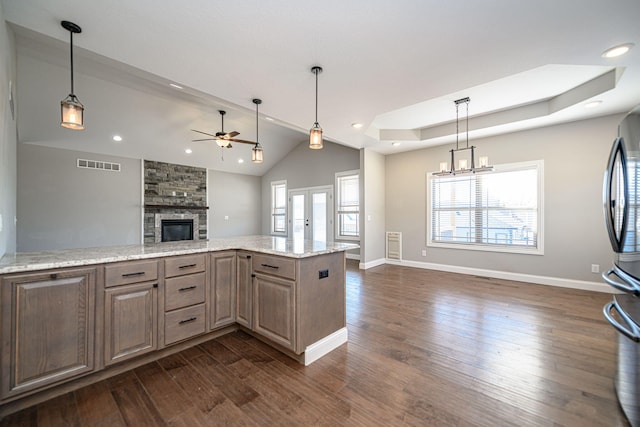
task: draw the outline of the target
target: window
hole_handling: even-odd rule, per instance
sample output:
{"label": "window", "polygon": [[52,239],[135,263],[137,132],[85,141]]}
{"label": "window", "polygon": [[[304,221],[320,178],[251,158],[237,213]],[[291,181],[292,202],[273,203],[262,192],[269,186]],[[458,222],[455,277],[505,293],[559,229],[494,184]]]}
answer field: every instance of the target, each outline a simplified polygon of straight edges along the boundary
{"label": "window", "polygon": [[336,221],[337,225],[336,230],[336,239],[359,240],[359,170],[353,171],[341,172],[336,174]]}
{"label": "window", "polygon": [[538,161],[496,166],[493,172],[474,174],[462,174],[444,177],[429,176],[428,245],[446,247],[511,252],[521,252],[539,254],[543,253],[542,239],[543,161]]}
{"label": "window", "polygon": [[275,181],[271,183],[271,215],[272,213],[271,230],[272,234],[279,234],[286,235],[286,224],[287,198],[286,181]]}

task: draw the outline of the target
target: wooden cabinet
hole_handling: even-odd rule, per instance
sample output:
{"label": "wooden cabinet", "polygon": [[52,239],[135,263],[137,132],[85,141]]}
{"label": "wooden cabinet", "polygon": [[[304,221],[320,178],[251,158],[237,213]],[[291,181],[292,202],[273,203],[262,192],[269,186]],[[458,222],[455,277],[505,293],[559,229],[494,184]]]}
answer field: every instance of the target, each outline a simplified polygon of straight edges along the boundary
{"label": "wooden cabinet", "polygon": [[170,345],[204,333],[206,329],[206,308],[205,304],[206,296],[206,254],[195,254],[165,258],[165,283],[164,330],[164,345]]}
{"label": "wooden cabinet", "polygon": [[95,350],[94,344],[96,268],[78,268],[28,274],[4,276],[0,282],[2,310],[2,346],[1,397],[5,398],[48,386],[93,371]]}
{"label": "wooden cabinet", "polygon": [[295,281],[257,273],[254,278],[253,330],[270,339],[274,342],[290,350],[295,350]]}
{"label": "wooden cabinet", "polygon": [[252,310],[253,298],[252,275],[252,254],[247,252],[241,251],[237,253],[236,262],[237,262],[236,299],[236,322],[239,324],[248,328],[252,328]]}
{"label": "wooden cabinet", "polygon": [[225,251],[216,253],[210,255],[211,292],[210,303],[210,330],[227,325],[232,324],[236,321],[236,251]]}
{"label": "wooden cabinet", "polygon": [[116,363],[157,349],[157,283],[144,283],[113,288],[105,290],[105,347],[104,351],[105,365]]}
{"label": "wooden cabinet", "polygon": [[[104,360],[106,366],[156,350],[158,346],[158,263],[155,259],[151,261],[138,261],[109,265],[105,267],[105,287]],[[127,284],[121,283],[130,283],[137,277],[143,280],[152,279],[141,283]]]}

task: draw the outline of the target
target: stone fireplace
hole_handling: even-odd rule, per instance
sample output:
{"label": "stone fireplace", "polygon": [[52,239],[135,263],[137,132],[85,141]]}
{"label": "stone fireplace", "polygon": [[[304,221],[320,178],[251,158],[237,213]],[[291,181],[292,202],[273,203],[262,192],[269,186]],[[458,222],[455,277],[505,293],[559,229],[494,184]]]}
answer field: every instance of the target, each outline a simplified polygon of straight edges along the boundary
{"label": "stone fireplace", "polygon": [[[207,176],[206,169],[194,167],[144,160],[145,187],[144,204],[144,243],[162,242],[163,220],[165,220],[165,232],[170,234],[166,240],[196,240],[207,239],[207,195],[206,186]],[[186,238],[190,226],[191,239]]]}

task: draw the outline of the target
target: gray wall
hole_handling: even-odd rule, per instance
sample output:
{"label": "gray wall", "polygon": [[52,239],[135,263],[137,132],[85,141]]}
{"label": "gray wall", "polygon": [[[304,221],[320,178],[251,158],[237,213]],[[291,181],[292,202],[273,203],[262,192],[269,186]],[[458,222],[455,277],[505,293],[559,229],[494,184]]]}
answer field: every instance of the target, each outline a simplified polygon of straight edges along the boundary
{"label": "gray wall", "polygon": [[[0,133],[0,258],[6,253],[13,253],[16,249],[16,229],[14,219],[16,215],[16,156],[17,134],[17,117],[13,117],[9,105],[10,96],[13,97],[14,110],[17,115],[16,86],[16,55],[13,34],[6,25],[2,8],[0,3]],[[9,94],[10,81],[12,88]]]}
{"label": "gray wall", "polygon": [[403,259],[412,261],[501,271],[596,282],[602,281],[598,275],[591,273],[591,264],[599,264],[601,269],[608,268],[612,259],[610,247],[604,226],[602,206],[602,179],[611,145],[617,133],[617,125],[624,115],[615,115],[509,134],[472,141],[477,147],[477,155],[488,155],[492,164],[497,164],[544,159],[544,256],[447,249],[428,247],[426,257],[421,256],[421,250],[426,247],[426,174],[438,169],[440,161],[448,160],[449,145],[386,156],[386,230],[403,232]]}
{"label": "gray wall", "polygon": [[385,259],[385,225],[386,221],[385,202],[385,179],[386,175],[385,156],[367,149],[361,149],[361,192],[364,196],[361,211],[362,234],[360,256],[361,265]]}
{"label": "gray wall", "polygon": [[[141,243],[142,214],[141,203],[142,197],[141,164],[140,160],[93,154],[21,143],[18,147],[18,177],[17,210],[18,215],[17,246],[18,251],[31,251],[131,244]],[[113,162],[121,164],[121,172],[76,168],[76,158]]]}
{"label": "gray wall", "polygon": [[208,170],[208,184],[207,182],[209,206],[209,228],[208,237],[213,238],[261,234],[261,210],[262,198],[260,177]]}
{"label": "gray wall", "polygon": [[292,150],[288,155],[262,177],[262,234],[270,234],[270,217],[271,189],[270,185],[271,181],[287,180],[287,190],[317,186],[330,185],[335,186],[335,173],[340,172],[360,169],[360,155],[358,150],[325,141],[323,150],[312,150],[307,147],[309,142],[305,141]]}

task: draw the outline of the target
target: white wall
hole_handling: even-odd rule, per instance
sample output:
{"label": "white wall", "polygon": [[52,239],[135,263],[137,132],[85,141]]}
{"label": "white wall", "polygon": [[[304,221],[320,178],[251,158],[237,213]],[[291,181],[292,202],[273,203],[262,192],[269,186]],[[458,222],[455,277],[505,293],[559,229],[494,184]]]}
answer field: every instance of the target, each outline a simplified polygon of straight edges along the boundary
{"label": "white wall", "polygon": [[[17,251],[29,251],[135,244],[141,243],[142,225],[142,181],[140,160],[101,155],[20,143],[18,147],[18,181],[17,204],[18,223],[17,234]],[[121,163],[121,172],[76,168],[76,158]]]}
{"label": "white wall", "polygon": [[6,253],[16,252],[16,229],[14,219],[16,215],[16,156],[17,134],[17,117],[13,117],[8,101],[13,98],[14,112],[17,116],[16,83],[16,55],[13,34],[6,25],[2,8],[0,3],[0,258]]}
{"label": "white wall", "polygon": [[[544,183],[544,256],[499,253],[426,247],[426,174],[438,170],[440,161],[448,160],[450,145],[386,156],[386,230],[403,232],[403,259],[419,263],[430,263],[440,266],[455,266],[592,282],[602,282],[599,275],[591,273],[591,264],[599,264],[601,269],[608,268],[612,259],[611,250],[604,224],[602,204],[602,179],[611,145],[617,133],[617,126],[624,114],[605,117],[503,135],[471,141],[477,146],[477,155],[487,155],[493,164],[543,159],[545,172]],[[421,250],[427,248],[427,257],[421,256]]]}
{"label": "white wall", "polygon": [[262,204],[261,183],[260,177],[209,170],[207,187],[208,191],[208,218],[209,224],[208,237],[213,238],[261,234],[261,208]]}
{"label": "white wall", "polygon": [[383,263],[385,256],[385,199],[385,166],[385,156],[367,149],[361,149],[361,193],[363,197],[361,204],[361,232],[364,237],[361,240],[360,262],[363,267]]}

